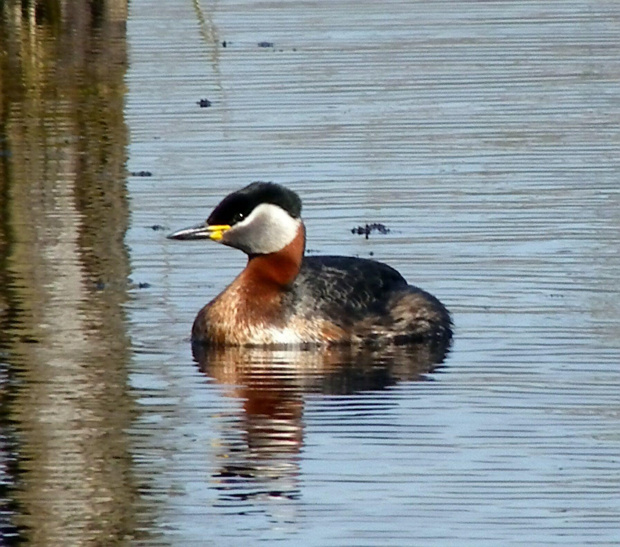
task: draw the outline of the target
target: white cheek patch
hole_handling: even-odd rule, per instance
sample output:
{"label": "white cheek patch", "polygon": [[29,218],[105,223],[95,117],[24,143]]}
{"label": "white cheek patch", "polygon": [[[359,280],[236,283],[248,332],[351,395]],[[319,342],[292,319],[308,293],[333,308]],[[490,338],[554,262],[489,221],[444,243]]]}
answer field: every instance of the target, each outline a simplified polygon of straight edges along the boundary
{"label": "white cheek patch", "polygon": [[236,224],[225,234],[225,238],[232,244],[251,254],[267,254],[279,251],[291,243],[297,235],[301,220],[292,218],[283,208],[273,204],[259,204],[250,214],[247,218]]}

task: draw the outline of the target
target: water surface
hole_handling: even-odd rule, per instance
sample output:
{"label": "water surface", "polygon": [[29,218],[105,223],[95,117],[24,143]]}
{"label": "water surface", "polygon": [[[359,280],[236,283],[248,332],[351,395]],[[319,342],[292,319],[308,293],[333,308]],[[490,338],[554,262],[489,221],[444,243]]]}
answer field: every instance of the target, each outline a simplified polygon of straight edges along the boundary
{"label": "water surface", "polygon": [[[136,0],[127,11],[109,2],[110,10],[46,13],[2,7],[0,266],[1,497],[3,538],[20,537],[33,544],[266,545],[608,545],[620,542],[619,458],[620,312],[618,288],[620,101],[620,6],[593,0],[514,2],[205,2]],[[188,333],[197,310],[231,281],[245,263],[242,253],[210,243],[168,241],[165,233],[202,220],[225,194],[257,179],[285,183],[303,196],[309,253],[372,256],[397,268],[408,280],[438,296],[453,312],[456,335],[450,353],[419,347],[381,353],[233,350],[192,355]],[[363,238],[350,230],[368,222],[383,222],[391,233]]]}
{"label": "water surface", "polygon": [[[618,262],[618,9],[610,3],[582,2],[491,3],[453,2],[196,4],[155,12],[147,1],[133,4],[129,32],[133,46],[127,114],[132,133],[130,166],[153,169],[153,178],[130,180],[136,220],[130,233],[135,270],[155,287],[144,297],[137,328],[149,355],[161,353],[162,339],[169,342],[162,365],[143,375],[145,416],[154,415],[169,445],[158,464],[156,485],[177,495],[161,503],[161,522],[173,544],[211,539],[220,544],[271,542],[314,545],[509,544],[608,544],[619,540],[618,455]],[[324,390],[335,381],[321,366],[303,366],[307,356],[243,357],[207,370],[205,378],[188,369],[187,331],[198,308],[222,289],[243,266],[243,256],[215,245],[170,243],[146,228],[155,220],[172,229],[200,220],[228,192],[257,179],[286,183],[303,195],[310,252],[373,256],[398,268],[408,279],[438,295],[454,311],[456,343],[441,369],[421,377],[393,375],[378,362],[370,369],[385,382],[364,381],[354,389]],[[393,232],[368,239],[351,235],[350,228],[365,222],[384,222]],[[213,102],[206,110],[195,105],[203,97]],[[156,46],[149,29],[158,28]]]}

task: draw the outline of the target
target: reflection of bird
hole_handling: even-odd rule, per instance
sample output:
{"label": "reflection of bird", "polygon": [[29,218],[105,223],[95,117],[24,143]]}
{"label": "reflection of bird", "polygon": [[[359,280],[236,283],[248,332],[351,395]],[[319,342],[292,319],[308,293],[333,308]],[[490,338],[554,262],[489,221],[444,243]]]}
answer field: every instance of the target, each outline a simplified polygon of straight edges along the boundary
{"label": "reflection of bird", "polygon": [[382,263],[366,259],[337,256],[320,256],[304,257],[305,231],[301,217],[301,201],[296,193],[282,186],[271,183],[256,182],[227,196],[213,211],[206,222],[195,227],[180,230],[167,237],[174,239],[210,239],[244,251],[249,257],[247,265],[233,283],[199,312],[193,325],[192,340],[213,345],[302,345],[345,343],[391,343],[400,344],[428,340],[448,341],[451,336],[451,321],[448,311],[434,296],[408,284],[396,270]]}
{"label": "reflection of bird", "polygon": [[[193,357],[201,371],[221,384],[234,386],[234,392],[242,401],[246,412],[272,416],[282,413],[282,404],[273,402],[282,399],[289,401],[297,399],[308,393],[319,393],[333,395],[348,395],[365,391],[379,391],[402,382],[423,381],[428,373],[435,371],[445,359],[448,351],[448,343],[432,343],[382,346],[333,345],[320,348],[316,351],[292,351],[288,348],[256,347],[215,347],[200,343],[192,344]],[[296,406],[287,404],[288,412]],[[264,391],[271,391],[273,395],[266,395]]]}

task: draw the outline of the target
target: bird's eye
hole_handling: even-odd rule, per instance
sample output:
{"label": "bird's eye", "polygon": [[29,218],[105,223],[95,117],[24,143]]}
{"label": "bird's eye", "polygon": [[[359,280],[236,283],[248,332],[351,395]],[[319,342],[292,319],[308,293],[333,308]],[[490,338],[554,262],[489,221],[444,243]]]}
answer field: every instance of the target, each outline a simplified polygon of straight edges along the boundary
{"label": "bird's eye", "polygon": [[243,213],[236,213],[233,217],[233,224],[235,224],[244,220],[245,216]]}

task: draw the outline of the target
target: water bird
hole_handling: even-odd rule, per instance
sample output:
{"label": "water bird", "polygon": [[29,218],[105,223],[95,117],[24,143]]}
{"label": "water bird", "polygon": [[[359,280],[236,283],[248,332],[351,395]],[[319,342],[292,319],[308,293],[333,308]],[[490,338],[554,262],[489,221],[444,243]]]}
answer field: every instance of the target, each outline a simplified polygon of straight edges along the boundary
{"label": "water bird", "polygon": [[269,182],[255,182],[226,196],[215,208],[206,221],[196,226],[179,230],[169,235],[169,239],[184,240],[208,239],[243,251],[248,257],[247,265],[228,287],[199,311],[192,326],[192,342],[215,346],[306,346],[344,344],[354,345],[403,344],[430,341],[449,343],[452,335],[452,324],[449,312],[437,298],[421,289],[408,284],[398,271],[383,263],[369,259],[341,256],[305,256],[306,236],[304,223],[301,218],[302,202],[297,193],[281,185]]}

